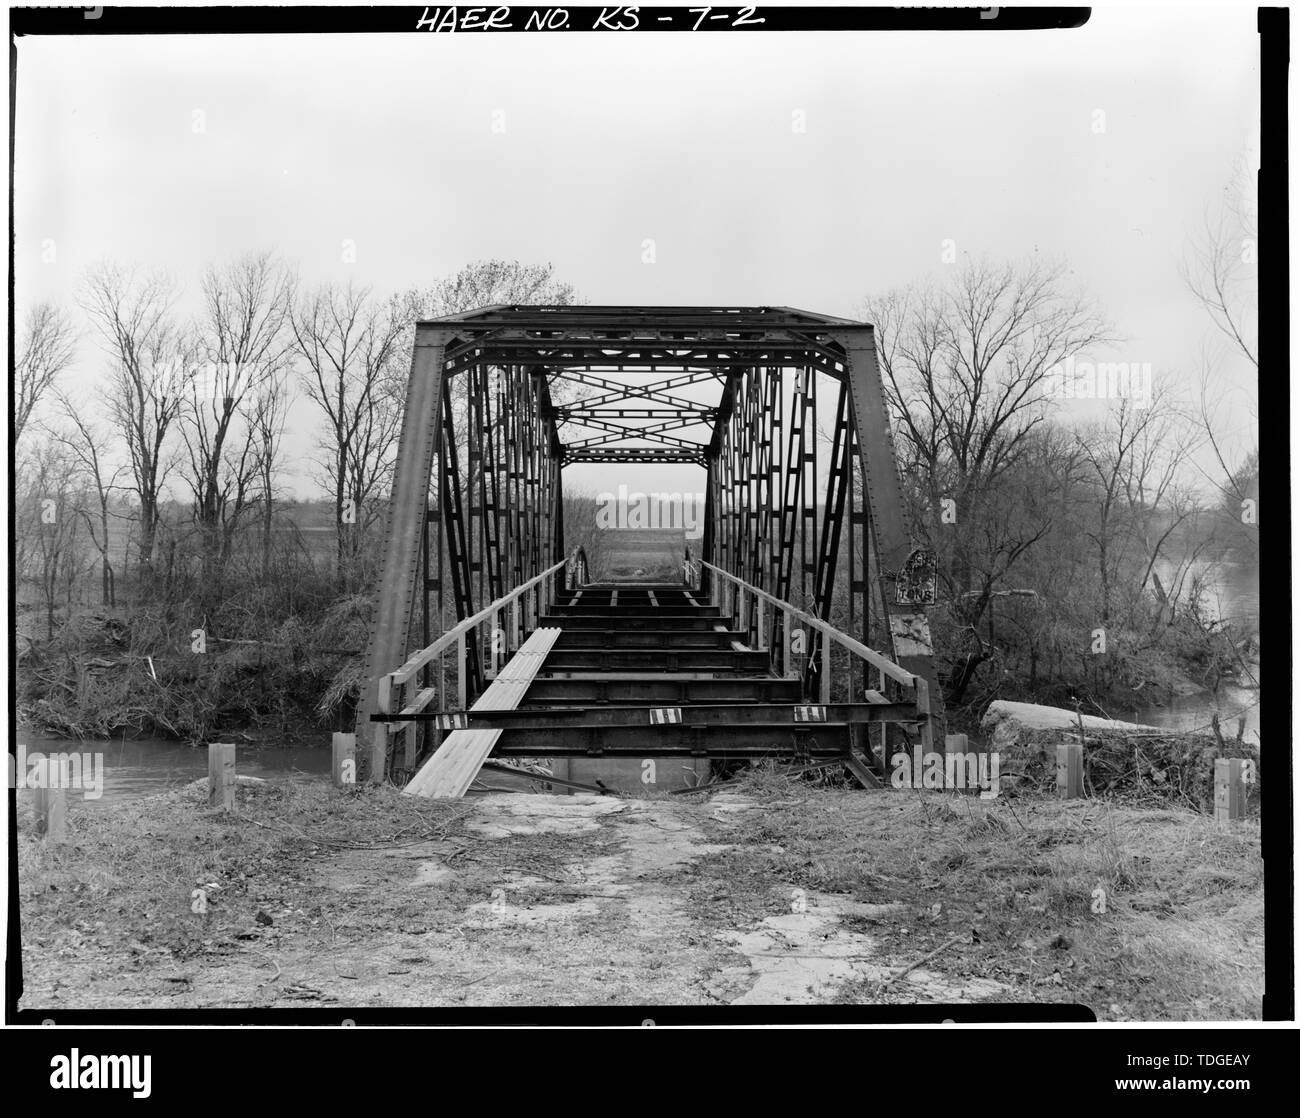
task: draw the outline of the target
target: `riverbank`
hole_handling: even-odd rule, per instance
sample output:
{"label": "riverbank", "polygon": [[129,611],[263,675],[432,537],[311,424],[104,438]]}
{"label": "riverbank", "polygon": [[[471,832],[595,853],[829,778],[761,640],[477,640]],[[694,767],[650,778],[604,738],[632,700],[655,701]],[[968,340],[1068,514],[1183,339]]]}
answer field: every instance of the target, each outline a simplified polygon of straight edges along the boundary
{"label": "riverbank", "polygon": [[268,737],[283,740],[344,726],[352,717],[355,678],[359,670],[354,649],[363,641],[356,602],[348,598],[326,616],[310,622],[292,618],[257,638],[224,638],[182,626],[146,625],[139,617],[81,614],[69,622],[54,641],[28,641],[21,651],[16,673],[16,706],[19,723],[42,733],[76,739],[138,737],[203,742],[242,732],[245,740]]}
{"label": "riverbank", "polygon": [[1021,796],[987,801],[939,792],[864,792],[818,788],[791,777],[756,772],[713,795],[645,799],[505,793],[453,802],[423,801],[386,789],[339,790],[319,782],[240,786],[234,816],[207,808],[204,780],[172,792],[70,816],[68,845],[51,848],[32,837],[29,795],[19,795],[19,879],[26,1009],[155,1008],[870,1003],[979,1001],[1080,1003],[1104,1020],[1230,1020],[1258,1018],[1263,984],[1262,863],[1257,819],[1221,826],[1193,811]]}

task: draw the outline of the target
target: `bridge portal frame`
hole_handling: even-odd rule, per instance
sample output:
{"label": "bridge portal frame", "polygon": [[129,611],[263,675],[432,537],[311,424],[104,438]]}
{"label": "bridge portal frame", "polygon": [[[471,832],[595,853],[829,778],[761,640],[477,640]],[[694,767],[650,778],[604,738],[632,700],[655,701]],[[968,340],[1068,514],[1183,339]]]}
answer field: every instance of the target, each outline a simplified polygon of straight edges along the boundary
{"label": "bridge portal frame", "polygon": [[[896,663],[928,682],[934,740],[943,741],[942,705],[924,607],[934,599],[933,561],[917,549],[910,530],[872,325],[784,307],[499,306],[418,322],[357,713],[358,740],[370,742],[366,777],[383,781],[393,764],[386,727],[371,723],[381,678],[407,659],[417,607],[426,646],[443,629],[448,599],[459,622],[532,579],[564,555],[562,469],[570,463],[681,463],[702,466],[707,476],[702,559],[786,601],[797,577],[813,616],[828,622],[834,597],[836,559],[848,513],[850,627],[869,645],[873,600],[883,613]],[[478,693],[500,660],[518,646],[536,620],[515,613],[502,641],[483,651],[471,638],[456,669],[461,700]],[[828,477],[818,489],[818,374],[834,381]],[[557,377],[599,394],[556,408],[549,389]],[[717,408],[677,394],[684,387],[713,382],[722,388]],[[660,373],[650,385],[618,383],[601,374],[610,370]],[[442,666],[425,668],[424,683],[443,693],[447,681]],[[599,433],[565,444],[559,429],[569,423]],[[465,429],[458,432],[453,397],[460,378]],[[812,676],[825,660],[812,648],[805,665]],[[685,437],[704,425],[708,441]],[[626,397],[635,407],[606,408]],[[702,589],[709,591],[707,567],[701,567]],[[739,618],[752,633],[756,617]]]}

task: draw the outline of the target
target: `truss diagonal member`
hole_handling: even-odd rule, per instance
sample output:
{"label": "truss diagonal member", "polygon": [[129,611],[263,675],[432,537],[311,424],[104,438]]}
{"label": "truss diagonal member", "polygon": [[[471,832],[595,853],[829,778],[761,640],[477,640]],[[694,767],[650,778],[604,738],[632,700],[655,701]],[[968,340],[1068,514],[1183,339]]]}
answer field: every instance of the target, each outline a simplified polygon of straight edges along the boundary
{"label": "truss diagonal member", "polygon": [[[608,380],[590,373],[573,370],[562,370],[552,375],[552,379],[562,379],[606,390],[602,396],[581,399],[582,406],[592,407],[633,396],[672,407],[697,409],[703,406],[700,402],[673,395],[662,390],[668,386],[679,387],[712,377],[708,371],[699,371],[648,385],[639,385]],[[617,359],[612,359],[611,363],[617,364]]]}
{"label": "truss diagonal member", "polygon": [[[619,432],[629,438],[644,437],[649,438],[661,436],[663,432],[681,429],[685,427],[698,425],[698,421],[692,420],[669,421],[638,427],[630,426],[624,423],[612,423],[599,420],[574,421],[575,425],[587,427],[592,429]],[[704,445],[691,441],[684,444],[693,446]]]}
{"label": "truss diagonal member", "polygon": [[623,434],[607,434],[564,444],[566,453],[598,447],[609,446],[626,441],[630,436]]}
{"label": "truss diagonal member", "polygon": [[700,407],[694,409],[648,408],[623,408],[593,409],[586,407],[562,406],[556,409],[559,421],[580,422],[587,418],[607,420],[634,419],[679,419],[683,425],[710,423],[716,414],[716,408]]}
{"label": "truss diagonal member", "polygon": [[676,419],[640,426],[632,426],[624,422],[612,422],[594,418],[590,419],[575,419],[569,420],[573,425],[592,429],[626,431],[629,436],[649,435],[703,425],[705,420],[692,418]]}
{"label": "truss diagonal member", "polygon": [[[670,399],[681,404],[682,398],[669,395],[670,390],[685,387],[706,381],[717,379],[716,370],[711,368],[693,370],[657,381],[637,386],[638,393],[650,393],[653,397],[663,396],[666,401]],[[605,398],[594,398],[585,402],[593,406],[619,397],[612,394]]]}
{"label": "truss diagonal member", "polygon": [[[657,429],[633,429],[623,428],[610,424],[592,423],[594,428],[612,432],[618,437],[611,441],[622,441],[640,438],[670,446],[680,447],[703,452],[705,444],[677,438],[663,434]],[[581,442],[566,445],[570,449],[592,444]]]}

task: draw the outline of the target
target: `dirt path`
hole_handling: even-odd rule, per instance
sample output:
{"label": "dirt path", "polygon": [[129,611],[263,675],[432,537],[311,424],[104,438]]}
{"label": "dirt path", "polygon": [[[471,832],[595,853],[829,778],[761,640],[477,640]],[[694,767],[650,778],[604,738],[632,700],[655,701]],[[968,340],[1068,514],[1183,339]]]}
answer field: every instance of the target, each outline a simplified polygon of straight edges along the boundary
{"label": "dirt path", "polygon": [[1231,1020],[1258,1017],[1262,984],[1262,864],[1257,821],[1226,828],[1197,813],[1087,800],[997,800],[822,788],[775,775],[751,777],[707,799],[495,793],[452,803],[402,796],[392,789],[335,790],[323,782],[241,786],[236,813],[209,809],[203,784],[70,819],[70,843],[53,848],[30,837],[30,811],[20,806],[19,875],[26,1007],[57,1017],[60,1008],[338,1008],[471,1006],[740,1005],[1068,1001],[1088,1007],[1102,1020]]}
{"label": "dirt path", "polygon": [[[761,805],[730,794],[701,803],[575,795],[495,794],[473,800],[457,839],[419,843],[399,850],[318,851],[297,863],[300,887],[266,891],[268,925],[255,925],[232,942],[212,942],[200,955],[177,962],[147,948],[131,952],[110,973],[62,954],[57,978],[45,972],[39,951],[26,953],[29,1005],[172,1007],[323,1005],[356,1006],[683,1004],[778,1004],[826,1002],[849,980],[885,981],[896,971],[874,937],[861,929],[874,920],[897,916],[903,906],[867,904],[770,883],[789,905],[758,919],[740,919],[722,865],[711,867],[709,857],[732,851],[737,825]],[[904,1000],[976,1000],[1002,989],[996,982],[948,979],[933,970],[917,969],[903,980]]]}

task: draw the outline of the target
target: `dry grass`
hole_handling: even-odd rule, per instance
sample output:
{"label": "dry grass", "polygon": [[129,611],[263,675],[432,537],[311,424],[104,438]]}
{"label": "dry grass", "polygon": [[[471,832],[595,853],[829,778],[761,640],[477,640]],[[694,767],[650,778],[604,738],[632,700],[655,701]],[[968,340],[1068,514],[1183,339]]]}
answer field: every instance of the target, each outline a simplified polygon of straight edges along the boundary
{"label": "dry grass", "polygon": [[[1192,811],[1113,806],[1103,801],[988,800],[930,792],[839,792],[813,788],[775,774],[758,774],[738,782],[737,793],[762,801],[763,809],[743,815],[739,847],[714,857],[710,869],[763,910],[774,883],[880,903],[904,903],[891,931],[917,957],[959,933],[963,941],[935,962],[941,967],[1006,983],[1016,1001],[1072,1001],[1090,1006],[1101,1019],[1225,1020],[1258,1018],[1263,987],[1262,862],[1257,818],[1225,827]],[[869,1000],[871,991],[850,987],[841,992],[846,1001]]]}
{"label": "dry grass", "polygon": [[[324,782],[283,782],[238,786],[236,815],[227,815],[206,806],[206,780],[131,803],[128,809],[88,809],[68,813],[68,843],[54,847],[33,838],[29,797],[20,797],[18,873],[24,940],[52,951],[78,952],[95,945],[114,958],[160,950],[184,959],[258,927],[258,913],[273,920],[291,903],[300,903],[306,862],[323,851],[395,847],[442,837],[454,830],[468,806],[403,797],[391,789],[340,792]],[[208,912],[194,913],[195,889],[204,889]]]}

